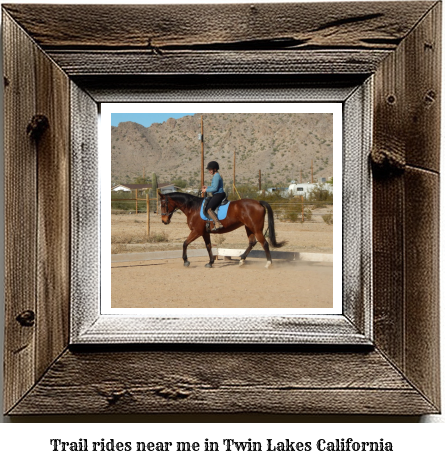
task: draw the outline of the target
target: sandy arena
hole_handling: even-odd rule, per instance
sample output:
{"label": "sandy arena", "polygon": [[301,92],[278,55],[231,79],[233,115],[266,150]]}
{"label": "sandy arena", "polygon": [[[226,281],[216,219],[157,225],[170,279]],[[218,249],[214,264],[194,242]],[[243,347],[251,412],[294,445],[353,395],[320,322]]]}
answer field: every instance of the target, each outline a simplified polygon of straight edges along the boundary
{"label": "sandy arena", "polygon": [[[243,268],[238,266],[238,259],[216,261],[211,269],[203,267],[209,260],[205,257],[190,257],[190,267],[184,268],[182,259],[173,259],[112,263],[112,308],[175,308],[179,307],[206,308],[332,308],[333,278],[332,263],[274,260],[272,268],[265,269],[266,259],[248,258]],[[184,214],[175,212],[170,225],[163,225],[159,216],[150,214],[150,234],[153,239],[161,242],[146,242],[146,215],[113,214],[111,222],[112,229],[111,252],[115,254],[169,250],[182,250],[182,243],[189,233]],[[276,219],[277,241],[287,240],[288,244],[280,249],[298,252],[333,253],[332,226],[324,223],[319,215],[313,215],[313,222],[299,223],[282,222]],[[247,239],[244,227],[230,233],[212,236],[212,247],[237,248],[247,248]],[[204,249],[204,241],[199,237],[189,248]],[[254,250],[262,250],[261,244],[257,244]]]}

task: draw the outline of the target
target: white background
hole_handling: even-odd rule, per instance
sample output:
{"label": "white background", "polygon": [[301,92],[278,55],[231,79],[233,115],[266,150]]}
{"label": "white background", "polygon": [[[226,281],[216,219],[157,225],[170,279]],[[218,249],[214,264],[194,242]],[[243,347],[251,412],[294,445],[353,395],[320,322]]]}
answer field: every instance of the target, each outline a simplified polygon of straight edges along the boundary
{"label": "white background", "polygon": [[[251,459],[262,462],[278,461],[282,463],[330,462],[345,464],[355,463],[359,460],[363,463],[399,463],[402,459],[405,463],[436,462],[443,458],[443,439],[445,435],[445,415],[427,416],[421,418],[346,416],[249,416],[191,416],[183,417],[162,415],[158,416],[88,416],[30,417],[19,419],[2,418],[3,423],[0,427],[0,459],[8,458],[19,463],[43,461],[58,464],[96,463],[99,456],[111,464],[130,459],[132,464],[156,462],[171,463],[181,460],[195,463],[225,463],[229,460],[238,463]],[[201,441],[206,438],[217,441],[227,438],[260,440],[264,438],[315,441],[320,438],[351,438],[370,441],[382,438],[393,442],[395,451],[391,453],[334,452],[330,453],[312,452],[308,453],[296,452],[279,453],[267,452],[259,453],[221,452],[210,457],[205,452],[158,453],[154,456],[147,452],[131,452],[99,453],[51,452],[49,439],[55,437],[70,441],[86,437],[91,441],[111,438],[122,441],[150,440],[177,441]],[[4,322],[2,318],[0,330],[0,354],[3,359],[3,340]],[[444,352],[442,344],[442,399],[444,399]],[[132,3],[167,3],[160,0],[156,2],[140,2],[132,0]],[[172,0],[168,3],[201,3]],[[445,201],[442,188],[442,219]],[[420,425],[413,422],[441,423],[428,425]],[[65,3],[94,3],[80,0]],[[62,3],[59,1],[42,1],[38,3]],[[444,269],[443,251],[441,257],[441,269]],[[0,208],[3,218],[4,210],[2,201]],[[97,425],[90,422],[103,422],[108,424]],[[442,118],[442,148],[444,130]],[[256,424],[242,424],[248,420]],[[441,327],[443,335],[444,324],[442,319]],[[129,424],[121,424],[117,422],[134,422]],[[185,421],[198,423],[180,424]],[[3,264],[4,259],[2,246],[1,251]],[[237,3],[252,3],[241,0]],[[3,242],[3,228],[0,235]],[[314,425],[305,423],[320,422]],[[338,424],[329,422],[343,422]]]}

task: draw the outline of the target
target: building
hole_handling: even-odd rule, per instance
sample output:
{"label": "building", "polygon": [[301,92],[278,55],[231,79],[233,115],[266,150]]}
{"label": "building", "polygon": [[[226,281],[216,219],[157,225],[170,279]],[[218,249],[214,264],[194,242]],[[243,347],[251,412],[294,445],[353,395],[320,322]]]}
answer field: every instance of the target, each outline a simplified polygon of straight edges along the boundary
{"label": "building", "polygon": [[[117,192],[121,191],[128,192],[139,190],[137,191],[145,191],[152,188],[152,183],[148,184],[122,184],[114,186],[111,189],[112,192]],[[176,192],[176,187],[171,183],[159,183],[158,186],[159,191],[163,194],[172,192]]]}
{"label": "building", "polygon": [[302,196],[306,197],[314,188],[318,186],[327,191],[331,193],[333,192],[333,185],[329,183],[324,182],[314,183],[296,183],[295,181],[291,181],[291,183],[287,191],[294,196]]}

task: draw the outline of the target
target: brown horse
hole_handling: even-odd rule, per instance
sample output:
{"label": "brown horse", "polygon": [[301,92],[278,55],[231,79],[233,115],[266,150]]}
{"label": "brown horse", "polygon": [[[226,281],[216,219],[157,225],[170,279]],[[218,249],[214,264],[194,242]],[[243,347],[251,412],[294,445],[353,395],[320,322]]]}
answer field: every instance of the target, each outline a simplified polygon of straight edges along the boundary
{"label": "brown horse", "polygon": [[[285,242],[276,242],[273,213],[268,202],[249,199],[241,199],[230,203],[226,218],[221,221],[224,228],[211,233],[218,234],[230,232],[244,225],[248,236],[249,244],[242,256],[239,265],[243,265],[248,254],[259,240],[265,252],[267,260],[266,269],[272,264],[271,256],[268,243],[265,238],[263,232],[266,210],[268,214],[268,226],[271,245],[277,248],[283,246]],[[211,246],[210,233],[206,231],[206,221],[201,218],[200,211],[203,199],[189,194],[176,192],[160,195],[162,221],[165,225],[170,223],[172,214],[179,208],[187,217],[187,223],[191,232],[183,244],[183,254],[184,266],[188,267],[190,263],[187,259],[187,246],[201,235],[204,239],[210,260],[206,267],[211,267],[214,262]]]}

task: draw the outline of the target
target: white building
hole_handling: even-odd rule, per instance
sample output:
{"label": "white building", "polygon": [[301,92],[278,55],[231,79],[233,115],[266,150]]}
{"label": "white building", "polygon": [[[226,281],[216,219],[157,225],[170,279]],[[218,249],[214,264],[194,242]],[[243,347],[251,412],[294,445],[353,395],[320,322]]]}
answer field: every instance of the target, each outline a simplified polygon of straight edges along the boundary
{"label": "white building", "polygon": [[295,181],[291,181],[291,183],[287,191],[294,196],[303,196],[306,198],[309,193],[316,187],[320,187],[324,190],[328,191],[329,193],[333,193],[333,185],[329,183],[296,183]]}
{"label": "white building", "polygon": [[[152,188],[152,184],[127,184],[123,185],[117,185],[112,187],[111,190],[113,192],[117,192],[122,191],[127,192],[136,191],[145,191]],[[159,183],[158,186],[159,191],[163,194],[167,193],[176,192],[176,188],[173,184],[169,183]]]}

